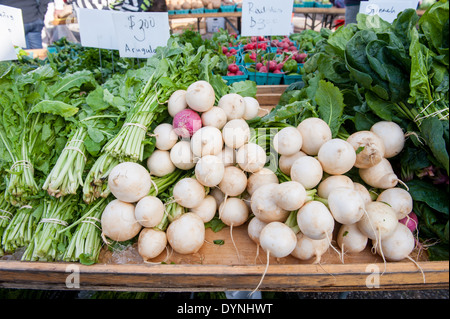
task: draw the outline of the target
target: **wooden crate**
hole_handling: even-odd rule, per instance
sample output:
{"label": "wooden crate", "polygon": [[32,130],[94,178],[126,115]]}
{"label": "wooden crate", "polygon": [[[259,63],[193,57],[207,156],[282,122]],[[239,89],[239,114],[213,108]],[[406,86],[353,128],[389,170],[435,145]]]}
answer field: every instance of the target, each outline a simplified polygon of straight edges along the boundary
{"label": "wooden crate", "polygon": [[[137,254],[135,246],[127,251],[133,258],[126,263],[117,259],[118,255],[106,249],[102,251],[99,263],[89,266],[82,265],[78,263],[26,262],[7,260],[0,260],[0,287],[11,288],[102,290],[123,291],[153,291],[158,292],[248,290],[254,290],[258,285],[266,268],[266,254],[248,238],[246,224],[232,229],[227,227],[216,233],[207,228],[205,243],[198,253],[191,255],[181,255],[169,250],[150,263],[144,263]],[[313,260],[301,261],[290,256],[285,258],[269,258],[269,265],[259,289],[266,291],[301,291],[305,292],[336,291],[438,289],[449,288],[449,261],[428,261],[425,253],[414,252],[413,257],[418,260],[416,264],[409,260],[383,263],[382,257],[374,255],[368,246],[362,253],[355,255],[345,255],[343,262],[331,247],[321,258],[320,263],[315,264]],[[286,86],[260,86],[258,90],[258,98],[263,108],[269,109],[275,106]],[[223,245],[214,244],[214,240],[223,240]]]}

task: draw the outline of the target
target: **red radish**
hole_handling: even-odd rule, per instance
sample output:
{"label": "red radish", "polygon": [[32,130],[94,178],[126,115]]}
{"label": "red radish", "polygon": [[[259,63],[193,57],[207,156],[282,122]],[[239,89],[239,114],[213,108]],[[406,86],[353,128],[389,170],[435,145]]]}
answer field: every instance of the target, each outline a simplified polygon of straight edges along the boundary
{"label": "red radish", "polygon": [[182,138],[186,138],[190,137],[198,130],[202,127],[202,123],[200,115],[196,112],[190,109],[184,109],[176,114],[173,119],[173,127],[176,134]]}
{"label": "red radish", "polygon": [[272,61],[268,61],[268,66],[269,72],[272,72],[276,70],[277,69],[277,65],[276,61],[270,60]]}
{"label": "red radish", "polygon": [[228,48],[226,47],[222,47],[222,51],[224,55],[225,54],[228,52]]}
{"label": "red radish", "polygon": [[229,65],[228,66],[228,71],[232,73],[236,73],[235,74],[239,71],[239,66],[237,64],[233,63]]}
{"label": "red radish", "polygon": [[256,63],[256,69],[258,72],[263,65],[261,62],[257,62],[259,63]]}
{"label": "red radish", "polygon": [[228,71],[227,76],[236,76],[236,73],[230,72],[229,73]]}
{"label": "red radish", "polygon": [[240,75],[244,75],[244,73],[243,72],[239,70],[239,71],[235,74],[239,76]]}
{"label": "red radish", "polygon": [[399,220],[399,222],[405,225],[413,232],[418,228],[418,220],[417,215],[413,212],[411,212],[411,213],[402,219]]}
{"label": "red radish", "polygon": [[268,73],[268,70],[266,66],[261,66],[261,69],[260,67],[259,72],[266,73]]}

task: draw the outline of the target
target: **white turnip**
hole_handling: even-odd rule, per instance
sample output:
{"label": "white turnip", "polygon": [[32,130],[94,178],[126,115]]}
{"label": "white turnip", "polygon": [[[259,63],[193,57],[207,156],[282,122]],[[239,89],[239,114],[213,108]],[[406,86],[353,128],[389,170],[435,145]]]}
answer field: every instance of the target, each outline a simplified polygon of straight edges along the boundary
{"label": "white turnip", "polygon": [[409,192],[401,188],[396,187],[394,188],[387,189],[381,192],[377,198],[377,201],[383,202],[389,205],[396,213],[398,220],[402,219],[412,212],[413,206],[413,201],[412,197]]}
{"label": "white turnip", "polygon": [[374,133],[370,131],[359,131],[352,134],[347,138],[347,142],[351,144],[356,152],[356,161],[354,166],[358,168],[367,168],[375,165],[379,163],[383,158],[385,153],[385,149],[383,140]]}
{"label": "white turnip", "polygon": [[201,204],[201,203],[206,196],[206,192],[204,186],[195,179],[187,177],[189,178],[184,178],[180,180],[174,185],[173,192],[173,196],[175,201],[180,205],[186,208],[192,208],[196,207]]}
{"label": "white turnip", "polygon": [[138,239],[138,251],[140,255],[144,260],[144,262],[148,262],[152,259],[158,256],[163,252],[167,245],[167,236],[165,232],[157,229],[151,228],[145,228],[141,230]]}
{"label": "white turnip", "polygon": [[219,217],[226,225],[236,227],[242,225],[248,220],[249,214],[248,207],[242,199],[235,197],[230,197],[221,203],[219,210]]}
{"label": "white turnip", "polygon": [[187,170],[191,169],[195,167],[196,161],[193,154],[191,149],[191,145],[189,141],[182,140],[178,142],[174,145],[170,151],[170,159],[173,164],[178,168],[182,170]]}
{"label": "white turnip", "polygon": [[345,175],[331,175],[322,180],[319,184],[317,188],[317,192],[318,196],[322,198],[327,199],[330,193],[333,189],[344,187],[347,188],[354,189],[354,184],[351,178]]}
{"label": "white turnip", "polygon": [[356,161],[356,152],[351,144],[344,140],[338,138],[334,138],[324,143],[320,148],[318,154],[318,159],[322,166],[323,171],[331,175],[339,175],[344,174],[350,170],[354,165]]}
{"label": "white turnip", "polygon": [[186,102],[189,107],[195,111],[200,112],[205,112],[209,110],[214,106],[215,100],[215,93],[213,88],[211,84],[206,81],[200,80],[193,83],[187,88],[185,98],[186,98]]}
{"label": "white turnip", "polygon": [[375,201],[365,205],[366,212],[361,219],[356,223],[361,232],[369,238],[373,240],[381,240],[389,236],[393,232],[395,228],[398,223],[398,220],[395,211],[388,205],[384,203]]}
{"label": "white turnip", "polygon": [[249,195],[252,195],[256,189],[265,184],[275,183],[278,184],[279,182],[277,175],[270,169],[265,167],[260,170],[256,172],[249,175],[247,182],[247,188],[246,188]]}
{"label": "white turnip", "polygon": [[223,126],[227,123],[227,117],[225,111],[221,108],[215,106],[206,112],[202,113],[201,118],[203,127],[204,126],[212,126],[222,130]]}
{"label": "white turnip", "polygon": [[250,135],[250,128],[247,122],[243,119],[232,119],[227,122],[222,129],[222,133],[224,144],[229,147],[233,149],[238,149],[249,141]]}
{"label": "white turnip", "polygon": [[302,136],[299,130],[294,127],[285,127],[275,134],[273,141],[273,145],[276,152],[281,155],[292,155],[299,152],[302,146],[303,140]]}
{"label": "white turnip", "polygon": [[154,129],[153,133],[155,137],[156,141],[155,147],[160,150],[167,151],[171,149],[177,142],[178,140],[178,136],[174,130],[172,125],[168,123],[163,123],[159,125]]}
{"label": "white turnip", "polygon": [[304,187],[301,183],[294,181],[285,181],[287,182],[280,183],[276,189],[277,193],[276,194],[276,201],[278,206],[287,211],[294,211],[300,209],[306,201],[307,197],[306,191]]}
{"label": "white turnip", "polygon": [[221,97],[219,101],[217,106],[223,109],[227,115],[227,120],[229,121],[235,119],[243,118],[246,110],[246,106],[244,98],[240,95],[235,93],[228,93]]}
{"label": "white turnip", "polygon": [[360,196],[362,197],[365,204],[369,203],[373,200],[372,199],[371,195],[368,189],[363,185],[359,183],[355,182],[354,183],[354,189],[359,192]]}
{"label": "white turnip", "polygon": [[333,216],[335,220],[341,224],[347,225],[356,223],[361,219],[365,212],[365,204],[363,199],[356,190],[349,188],[342,187],[340,188],[336,188],[331,191],[328,197],[328,205],[329,209]]}
{"label": "white turnip", "polygon": [[323,176],[323,170],[321,165],[319,161],[315,157],[309,156],[303,156],[293,162],[290,173],[291,180],[301,183],[306,189],[311,189],[317,186],[320,182]]}
{"label": "white turnip", "polygon": [[297,214],[297,223],[301,232],[308,237],[317,240],[327,238],[331,244],[331,236],[335,226],[335,222],[331,213],[327,207],[322,202],[316,201],[310,201],[303,205],[299,210]]}
{"label": "white turnip", "polygon": [[169,114],[173,117],[178,113],[183,110],[187,108],[186,97],[185,99],[186,91],[187,90],[175,90],[177,91],[173,92],[168,101],[168,110]]}
{"label": "white turnip", "polygon": [[272,256],[279,258],[282,258],[290,255],[295,248],[297,240],[296,235],[290,227],[281,222],[274,221],[267,224],[261,231],[259,239],[261,247]]}
{"label": "white turnip", "polygon": [[225,168],[222,161],[218,156],[212,155],[206,155],[201,157],[196,164],[195,169],[195,175],[198,182],[205,186],[210,187],[216,186],[220,183],[224,176]]}
{"label": "white turnip", "polygon": [[222,136],[222,132],[218,129],[214,127],[210,126],[205,126],[195,132],[191,139],[191,148],[192,152],[195,156],[200,157],[207,155],[215,155],[219,154],[222,150],[224,145]]}
{"label": "white turnip", "polygon": [[162,150],[155,149],[152,153],[147,160],[147,166],[149,171],[152,176],[162,177],[175,171],[176,167],[173,163],[170,157],[170,151]]}
{"label": "white turnip", "polygon": [[247,227],[247,231],[250,238],[250,239],[258,245],[260,244],[260,239],[259,241],[261,231],[268,223],[262,221],[256,217],[253,217],[249,222]]}
{"label": "white turnip", "polygon": [[197,215],[201,218],[204,223],[211,221],[214,217],[217,211],[218,206],[215,198],[211,195],[207,195],[201,202],[198,206],[191,208],[190,211],[191,212]]}
{"label": "white turnip", "polygon": [[403,150],[405,142],[405,137],[404,133],[402,129],[399,125],[394,122],[390,121],[381,121],[376,123],[372,126],[370,130],[382,139],[385,147],[385,152],[384,157],[389,158],[393,157],[400,153]]}
{"label": "white turnip", "polygon": [[260,109],[260,105],[257,99],[253,97],[244,97],[245,105],[245,111],[243,117],[244,120],[251,120],[257,117]]}
{"label": "white turnip", "polygon": [[296,234],[297,240],[296,246],[292,252],[291,255],[296,258],[302,260],[309,260],[315,256],[314,264],[320,263],[321,257],[328,249],[330,245],[327,239],[314,240],[304,235],[304,234],[300,232]]}
{"label": "white turnip", "polygon": [[289,212],[283,209],[277,205],[276,196],[276,192],[278,184],[274,183],[262,185],[255,190],[251,196],[251,209],[254,215],[259,219],[264,222],[268,223],[274,221],[278,221],[285,222],[288,216],[289,216]]}
{"label": "white turnip", "polygon": [[224,146],[224,148],[222,150],[217,156],[222,159],[222,161],[225,167],[231,166],[236,164],[236,150],[227,146]]}
{"label": "white turnip", "polygon": [[367,246],[368,241],[368,237],[361,232],[356,224],[349,224],[347,225],[341,225],[339,229],[338,233],[336,237],[336,241],[341,250],[343,254],[357,254],[363,251]]}
{"label": "white turnip", "polygon": [[398,184],[399,180],[397,176],[394,172],[392,167],[390,163],[387,159],[383,158],[378,164],[371,167],[363,169],[359,169],[359,174],[362,180],[367,184],[375,188],[386,189],[395,187]]}
{"label": "white turnip", "polygon": [[164,216],[165,211],[165,207],[162,201],[158,197],[154,196],[146,196],[138,201],[135,207],[135,216],[137,221],[144,227],[155,227],[160,223]]}
{"label": "white turnip", "polygon": [[267,156],[265,151],[260,145],[253,143],[248,143],[241,146],[238,150],[236,154],[236,163],[240,166],[242,170],[252,173],[256,172],[260,170],[264,167],[267,160]]}
{"label": "white turnip", "polygon": [[138,201],[149,193],[152,186],[151,176],[147,169],[143,166],[137,163],[131,162],[123,162],[114,167],[109,174],[108,179],[108,186],[112,194],[118,199],[125,202],[133,203]]}
{"label": "white turnip", "polygon": [[135,213],[135,208],[134,204],[121,201],[122,200],[114,199],[106,206],[102,214],[101,220],[102,234],[114,241],[126,241],[132,239],[139,233],[143,226],[136,220]]}
{"label": "white turnip", "polygon": [[324,143],[332,139],[332,133],[330,128],[326,122],[319,118],[307,118],[302,121],[297,127],[301,134],[303,138],[302,148],[301,150],[308,155],[317,155],[320,148]]}
{"label": "white turnip", "polygon": [[205,227],[201,218],[196,214],[187,212],[183,214],[170,223],[166,231],[167,235],[167,240],[174,251],[180,254],[193,254],[199,251],[202,246],[203,246],[205,238]]}
{"label": "white turnip", "polygon": [[225,168],[222,180],[220,182],[218,185],[223,194],[227,196],[238,196],[242,194],[245,190],[247,186],[247,176],[242,170],[237,167],[233,166],[229,166]]}
{"label": "white turnip", "polygon": [[303,156],[306,156],[306,153],[300,151],[296,153],[291,155],[280,155],[278,164],[281,171],[283,173],[288,176],[290,176],[290,173],[292,165],[295,161],[297,159]]}

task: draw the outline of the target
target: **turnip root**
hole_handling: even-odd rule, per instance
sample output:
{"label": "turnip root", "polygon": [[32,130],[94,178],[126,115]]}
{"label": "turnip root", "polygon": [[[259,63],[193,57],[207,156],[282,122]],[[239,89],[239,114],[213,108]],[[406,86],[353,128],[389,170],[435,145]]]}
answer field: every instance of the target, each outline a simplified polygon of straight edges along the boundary
{"label": "turnip root", "polygon": [[370,131],[371,131],[381,138],[385,147],[385,152],[384,157],[389,158],[393,157],[400,153],[403,150],[405,142],[405,136],[402,129],[399,125],[394,122],[388,121],[381,121],[376,123],[371,127]]}
{"label": "turnip root", "polygon": [[324,143],[320,148],[318,154],[318,159],[322,166],[323,171],[331,175],[339,175],[344,174],[350,170],[354,165],[356,161],[356,152],[351,144],[344,140],[338,138],[334,138]]}
{"label": "turnip root", "polygon": [[236,154],[236,160],[237,164],[241,167],[241,169],[247,172],[253,173],[261,170],[264,166],[267,160],[267,156],[265,151],[260,145],[253,143],[249,143],[242,145],[238,150]]}
{"label": "turnip root", "polygon": [[221,108],[215,106],[206,112],[202,113],[201,118],[203,127],[204,126],[211,126],[215,127],[219,129],[222,129],[227,122],[227,117],[225,111]]}
{"label": "turnip root", "polygon": [[261,231],[259,239],[261,247],[272,256],[279,258],[282,258],[290,255],[295,248],[297,240],[296,235],[290,227],[281,222],[274,221],[267,224]]}
{"label": "turnip root", "polygon": [[354,184],[352,180],[348,176],[344,175],[331,175],[322,180],[319,184],[317,188],[317,192],[318,196],[322,198],[327,199],[331,191],[337,188],[341,188],[343,187],[351,189],[354,189]]}
{"label": "turnip root", "polygon": [[374,242],[374,247],[379,254],[383,254],[384,258],[390,261],[400,261],[408,257],[411,253],[415,247],[415,241],[414,237],[412,233],[407,226],[401,223],[397,223],[395,228],[391,234],[383,238],[383,241],[379,241],[378,244]]}
{"label": "turnip root", "polygon": [[361,219],[365,212],[365,204],[363,198],[359,194],[359,192],[351,188],[342,187],[340,188],[336,188],[331,191],[328,197],[328,203],[329,209],[333,216],[335,220],[341,224],[347,225],[356,223]]}
{"label": "turnip root", "polygon": [[232,119],[227,122],[222,129],[222,133],[224,144],[229,147],[233,149],[238,149],[249,141],[250,135],[250,127],[244,119]]}
{"label": "turnip root", "polygon": [[290,174],[291,180],[301,183],[306,189],[311,189],[317,186],[320,182],[323,176],[323,170],[321,165],[319,161],[315,158],[311,156],[304,156],[299,158],[292,164]]}
{"label": "turnip root", "polygon": [[299,210],[297,214],[297,223],[301,232],[308,237],[312,239],[317,240],[328,238],[329,242],[330,243],[332,233],[334,229],[335,222],[331,213],[326,206],[322,202],[316,201],[309,201],[301,208]]}
{"label": "turnip root", "polygon": [[154,176],[161,177],[171,173],[175,171],[176,167],[171,160],[169,151],[156,149],[152,153],[147,160],[147,166],[150,174]]}
{"label": "turnip root", "polygon": [[206,196],[205,187],[196,180],[197,179],[191,178],[183,178],[177,182],[174,186],[173,191],[173,196],[175,201],[180,205],[186,208],[192,208],[196,207],[201,204],[201,203]]}
{"label": "turnip root", "polygon": [[123,162],[114,167],[109,174],[108,179],[108,186],[112,194],[118,199],[125,202],[133,203],[138,201],[149,193],[152,186],[150,174],[145,167],[137,163],[131,162]]}
{"label": "turnip root", "polygon": [[214,105],[215,101],[215,93],[213,88],[211,84],[206,81],[200,80],[193,83],[187,88],[185,97],[187,103],[189,107],[195,111],[200,112],[206,112],[211,109]]}
{"label": "turnip root", "polygon": [[183,214],[170,223],[166,231],[167,235],[167,239],[170,245],[174,250],[176,252],[180,254],[193,254],[199,251],[202,246],[203,246],[205,238],[205,227],[201,218],[196,214],[187,212]]}
{"label": "turnip root", "polygon": [[219,217],[226,225],[236,227],[242,225],[248,220],[249,214],[248,207],[242,199],[235,197],[230,197],[226,199],[228,200],[222,202],[219,208]]}
{"label": "turnip root", "polygon": [[227,166],[224,171],[223,178],[218,185],[220,190],[227,196],[238,196],[242,194],[245,190],[247,186],[247,176],[242,170],[237,167],[233,166]]}
{"label": "turnip root", "polygon": [[155,136],[156,142],[155,147],[160,150],[167,151],[171,149],[177,142],[178,140],[178,136],[175,132],[172,125],[168,123],[162,123],[155,128],[153,132]]}
{"label": "turnip root", "polygon": [[383,140],[374,133],[370,131],[359,131],[352,134],[347,138],[347,142],[349,142],[357,153],[356,156],[356,161],[354,166],[358,168],[366,168],[371,167],[379,163],[383,158],[385,153],[385,149]]}
{"label": "turnip root", "polygon": [[249,236],[251,240],[257,244],[259,247],[260,243],[260,239],[259,241],[261,231],[268,223],[262,221],[256,217],[254,217],[249,221],[247,231]]}
{"label": "turnip root", "polygon": [[257,99],[253,97],[244,97],[245,105],[245,111],[243,117],[244,120],[251,120],[257,117],[260,109],[260,105]]}
{"label": "turnip root", "polygon": [[217,106],[223,109],[227,115],[227,120],[229,121],[233,119],[238,119],[243,117],[245,113],[246,107],[244,98],[240,95],[235,93],[228,93],[220,98]]}
{"label": "turnip root", "polygon": [[199,159],[200,160],[196,163],[195,170],[195,175],[198,182],[205,186],[210,187],[216,186],[220,183],[224,176],[225,168],[222,161],[218,156],[212,155],[206,155]]}
{"label": "turnip root", "polygon": [[362,252],[366,248],[368,241],[368,237],[361,232],[356,224],[350,224],[346,225],[341,225],[338,233],[336,239],[338,246],[340,247],[343,254],[356,254]]}
{"label": "turnip root", "polygon": [[251,209],[254,215],[259,219],[264,222],[268,223],[276,221],[284,222],[287,218],[289,216],[289,212],[285,210],[278,206],[275,196],[278,184],[274,183],[262,185],[256,189],[253,193],[251,197]]}
{"label": "turnip root", "polygon": [[307,197],[306,191],[303,185],[298,182],[294,181],[288,181],[278,184],[276,196],[276,201],[278,206],[287,211],[294,211],[300,209],[306,201]]}
{"label": "turnip root", "polygon": [[270,169],[265,167],[263,168],[257,172],[250,174],[247,181],[247,188],[246,188],[249,195],[252,195],[256,189],[263,185],[267,184],[274,183],[278,184],[279,182],[277,175]]}
{"label": "turnip root", "polygon": [[292,155],[299,152],[302,146],[303,139],[301,134],[299,130],[294,127],[285,127],[275,134],[273,141],[273,145],[276,152],[281,155]]}
{"label": "turnip root", "polygon": [[158,225],[164,217],[165,209],[163,202],[157,197],[153,196],[146,196],[137,202],[135,208],[135,217],[138,222],[144,227],[154,227]]}
{"label": "turnip root", "polygon": [[106,206],[102,214],[101,220],[102,234],[115,241],[126,241],[132,239],[139,233],[143,226],[136,220],[135,213],[135,208],[134,204],[121,201],[122,200],[114,199]]}
{"label": "turnip root", "polygon": [[187,108],[187,109],[182,110],[175,115],[172,122],[173,127],[175,132],[179,137],[184,138],[189,138],[202,127],[202,123],[200,115],[191,109]]}
{"label": "turnip root", "polygon": [[399,180],[397,176],[394,172],[392,167],[390,163],[387,159],[383,158],[378,164],[369,168],[359,169],[359,174],[362,180],[367,184],[375,188],[385,189],[392,188],[396,186]]}
{"label": "turnip root", "polygon": [[216,201],[216,204],[218,208],[222,202],[225,198],[225,194],[221,191],[219,187],[214,187],[210,189],[209,194],[209,195],[213,196]]}
{"label": "turnip root", "polygon": [[291,155],[280,155],[278,164],[281,171],[283,173],[288,176],[290,176],[290,173],[292,165],[295,161],[297,159],[303,156],[306,156],[306,153],[300,151]]}
{"label": "turnip root", "polygon": [[174,145],[170,151],[170,159],[173,164],[178,168],[182,170],[187,170],[191,169],[196,166],[196,161],[194,160],[194,156],[192,152],[190,142],[182,140],[178,142]]}
{"label": "turnip root", "polygon": [[395,211],[387,204],[380,202],[375,201],[365,205],[366,212],[361,219],[356,223],[361,232],[369,238],[373,240],[380,240],[385,238],[389,236],[393,232],[395,228],[398,223],[398,220]]}
{"label": "turnip root", "polygon": [[330,245],[327,239],[314,240],[304,235],[304,234],[300,232],[296,234],[297,240],[296,246],[292,252],[291,255],[296,258],[302,260],[309,260],[315,256],[314,264],[320,263],[321,257],[328,249]]}
{"label": "turnip root", "polygon": [[359,192],[360,196],[362,197],[365,204],[369,203],[373,200],[372,199],[371,195],[368,189],[363,185],[359,183],[355,182],[354,183],[354,189]]}
{"label": "turnip root", "polygon": [[227,146],[225,146],[219,154],[216,155],[220,158],[221,158],[223,163],[225,167],[231,166],[236,164],[236,150],[231,148]]}
{"label": "turnip root", "polygon": [[185,96],[186,94],[186,90],[175,90],[177,91],[173,92],[168,101],[168,110],[169,114],[173,117],[178,113],[183,110],[187,108],[187,104]]}
{"label": "turnip root", "polygon": [[167,245],[167,237],[165,232],[157,229],[149,228],[145,228],[141,230],[138,239],[138,251],[140,255],[144,260],[144,262],[148,262],[152,259],[158,256],[163,252]]}
{"label": "turnip root", "polygon": [[218,206],[215,198],[211,195],[207,195],[198,206],[191,208],[190,211],[191,212],[197,215],[201,218],[204,223],[206,223],[213,219],[216,213]]}
{"label": "turnip root", "polygon": [[412,197],[409,192],[401,188],[395,187],[397,188],[393,188],[387,189],[381,192],[377,198],[377,202],[378,201],[388,204],[396,213],[398,220],[402,219],[408,215],[412,211],[413,207],[413,201]]}
{"label": "turnip root", "polygon": [[219,154],[222,150],[224,145],[222,136],[222,132],[218,129],[214,127],[210,126],[205,126],[195,132],[191,139],[191,147],[192,153],[196,156],[201,157],[207,155],[215,155]]}
{"label": "turnip root", "polygon": [[301,150],[308,155],[317,155],[320,148],[324,143],[332,139],[332,133],[330,128],[326,122],[319,118],[307,118],[300,123],[297,127],[303,137],[303,141]]}

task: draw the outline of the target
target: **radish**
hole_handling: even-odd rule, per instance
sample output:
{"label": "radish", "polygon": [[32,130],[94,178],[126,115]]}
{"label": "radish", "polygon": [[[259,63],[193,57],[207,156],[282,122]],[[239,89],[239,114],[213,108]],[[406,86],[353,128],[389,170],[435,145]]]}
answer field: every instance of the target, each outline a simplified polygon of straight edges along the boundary
{"label": "radish", "polygon": [[132,239],[139,233],[143,226],[136,220],[135,213],[135,208],[134,204],[125,202],[117,199],[114,199],[106,206],[102,214],[101,220],[102,234],[115,241],[126,241]]}
{"label": "radish", "polygon": [[191,146],[192,152],[195,156],[200,157],[207,155],[216,155],[220,153],[224,145],[221,131],[215,127],[209,126],[205,126],[195,132],[191,139]]}
{"label": "radish", "polygon": [[394,172],[392,167],[390,163],[387,159],[383,158],[378,164],[371,167],[363,169],[359,169],[359,174],[362,180],[367,184],[375,188],[386,189],[395,187],[398,184],[399,180],[397,176]]}
{"label": "radish", "polygon": [[170,151],[170,159],[174,166],[182,170],[187,170],[191,169],[195,167],[196,161],[194,160],[194,156],[191,150],[191,146],[189,141],[182,140],[178,142],[174,145]]}
{"label": "radish", "polygon": [[364,214],[365,210],[365,204],[363,198],[358,194],[360,193],[352,188],[340,187],[342,188],[336,188],[331,191],[328,197],[328,203],[329,209],[333,216],[335,220],[341,224],[347,225],[348,224],[353,224],[357,222],[361,219]]}
{"label": "radish", "polygon": [[237,164],[241,167],[241,169],[247,172],[253,173],[261,170],[264,166],[267,160],[267,156],[265,151],[260,145],[253,143],[247,143],[239,148],[236,154],[236,160]]}
{"label": "radish", "polygon": [[233,166],[227,166],[224,171],[223,178],[218,185],[220,190],[227,196],[238,196],[242,194],[245,190],[247,186],[247,176],[242,170],[237,167]]}
{"label": "radish", "polygon": [[332,139],[332,133],[330,128],[326,122],[319,118],[307,118],[300,123],[297,127],[303,137],[303,141],[301,150],[308,155],[317,155],[320,148],[324,143]]}
{"label": "radish", "polygon": [[162,220],[164,216],[165,212],[165,207],[162,201],[158,197],[154,196],[146,196],[137,202],[135,208],[135,217],[138,222],[144,227],[154,227],[158,225]]}
{"label": "radish", "polygon": [[336,238],[337,243],[341,250],[343,254],[349,253],[350,254],[356,254],[362,252],[367,246],[368,241],[368,237],[361,232],[356,224],[349,224],[347,225],[341,225]]}
{"label": "radish", "polygon": [[302,150],[291,155],[280,155],[278,164],[280,169],[285,175],[290,176],[290,172],[292,165],[295,161],[297,159],[301,157],[307,155]]}
{"label": "radish", "polygon": [[156,141],[155,146],[157,149],[165,151],[169,150],[176,144],[178,140],[178,136],[174,130],[172,125],[168,123],[162,123],[155,128],[153,132],[155,136]]}
{"label": "radish", "polygon": [[413,212],[412,212],[405,217],[399,220],[400,223],[405,224],[413,233],[418,227],[418,219],[417,215]]}
{"label": "radish", "polygon": [[183,178],[177,182],[174,186],[173,191],[173,196],[175,201],[180,205],[186,208],[192,208],[196,207],[201,204],[201,203],[206,196],[205,188],[200,182],[193,178]]}
{"label": "radish", "polygon": [[138,251],[140,255],[144,260],[144,262],[148,262],[152,259],[160,255],[167,246],[167,236],[165,232],[157,229],[149,228],[144,228],[140,233],[138,239]]}
{"label": "radish", "polygon": [[251,195],[254,193],[256,189],[263,185],[267,184],[274,183],[278,184],[279,182],[277,175],[271,170],[265,167],[260,170],[254,173],[250,174],[247,181],[247,192]]}
{"label": "radish", "polygon": [[214,217],[216,213],[217,209],[218,206],[215,198],[211,195],[207,195],[201,202],[198,206],[191,208],[190,211],[191,212],[197,215],[201,218],[204,223],[211,221]]}
{"label": "radish", "polygon": [[276,201],[278,206],[287,211],[294,211],[300,209],[306,201],[307,197],[306,191],[303,185],[295,181],[287,181],[282,183],[278,184],[276,196]]}
{"label": "radish", "polygon": [[187,88],[185,97],[188,106],[195,111],[200,112],[205,112],[209,110],[214,106],[215,100],[215,93],[213,88],[211,84],[206,81],[200,80],[193,83]]}
{"label": "radish", "polygon": [[211,187],[216,186],[220,183],[224,176],[225,168],[221,160],[218,156],[212,155],[206,155],[199,159],[200,160],[196,163],[195,170],[195,175],[197,180],[203,185],[207,187]]}
{"label": "radish", "polygon": [[413,201],[412,197],[409,192],[401,188],[392,188],[384,190],[379,195],[376,200],[387,204],[395,211],[398,219],[402,219],[412,212],[413,206]]}
{"label": "radish", "polygon": [[179,112],[174,116],[172,124],[175,132],[179,137],[184,138],[189,138],[202,127],[202,123],[200,115],[194,111],[190,109],[184,109]]}
{"label": "radish", "polygon": [[302,136],[300,132],[294,127],[285,127],[275,134],[273,141],[274,148],[278,154],[283,155],[292,155],[299,152],[302,146]]}
{"label": "radish", "polygon": [[149,193],[152,186],[150,174],[145,167],[137,163],[131,162],[123,162],[114,167],[109,174],[108,179],[108,186],[112,194],[118,199],[125,202],[133,203],[138,201]]}
{"label": "radish", "polygon": [[297,240],[296,246],[292,252],[291,255],[296,258],[302,260],[309,260],[314,257],[316,257],[313,263],[315,264],[320,263],[321,257],[328,249],[330,245],[327,239],[314,240],[304,235],[304,234],[300,232],[296,234]]}
{"label": "radish", "polygon": [[354,182],[353,185],[354,185],[354,189],[359,192],[360,196],[362,197],[365,204],[372,202],[372,198],[370,193],[366,187],[360,183]]}
{"label": "radish", "polygon": [[250,135],[250,128],[247,122],[243,119],[232,119],[227,122],[222,129],[222,133],[224,144],[229,147],[233,149],[238,149],[249,141]]}
{"label": "radish", "polygon": [[317,192],[318,196],[322,198],[327,199],[331,191],[337,188],[346,187],[344,188],[354,189],[354,183],[351,178],[345,175],[331,175],[322,180],[319,184],[317,188]]}
{"label": "radish", "polygon": [[259,102],[256,98],[252,97],[244,97],[245,105],[245,111],[243,117],[244,120],[251,120],[257,117],[258,115],[259,110],[261,110]]}
{"label": "radish", "polygon": [[161,177],[171,173],[175,171],[176,167],[171,160],[169,151],[156,149],[152,153],[147,160],[147,166],[150,174],[154,176]]}
{"label": "radish", "polygon": [[278,184],[274,183],[266,184],[259,187],[255,190],[251,196],[251,209],[254,215],[259,219],[264,222],[269,223],[274,221],[278,221],[282,222],[286,221],[287,217],[289,216],[289,212],[283,209],[277,205],[276,192]]}
{"label": "radish", "polygon": [[193,254],[199,251],[202,246],[203,246],[205,238],[205,227],[201,218],[196,214],[187,212],[183,214],[170,223],[166,231],[167,235],[167,239],[172,248],[179,254]]}
{"label": "radish", "polygon": [[352,145],[346,141],[338,138],[334,138],[324,143],[320,148],[318,154],[318,159],[322,166],[323,171],[331,175],[338,175],[343,174],[349,171],[354,165],[356,161],[356,153]]}
{"label": "radish", "polygon": [[170,115],[170,116],[175,117],[176,114],[183,110],[187,108],[186,95],[186,90],[175,90],[177,91],[173,92],[168,101],[168,111]]}
{"label": "radish", "polygon": [[385,148],[383,140],[374,133],[370,131],[359,131],[352,134],[347,138],[347,142],[349,142],[357,153],[356,156],[356,161],[354,165],[358,168],[367,168],[375,165],[379,163],[384,157],[385,152]]}
{"label": "radish", "polygon": [[384,157],[389,158],[393,157],[400,153],[403,150],[405,142],[405,136],[402,129],[399,125],[394,122],[388,121],[381,121],[376,123],[371,127],[370,131],[371,131],[381,138],[384,144],[385,148],[385,152]]}
{"label": "radish", "polygon": [[227,146],[224,146],[224,147],[220,153],[216,155],[222,160],[222,161],[225,167],[235,165],[236,161],[236,150]]}
{"label": "radish", "polygon": [[318,240],[326,238],[328,239],[329,243],[331,243],[330,238],[334,229],[335,222],[332,215],[326,206],[322,203],[318,201],[310,201],[303,205],[299,210],[297,214],[297,223],[299,227],[301,232],[308,237],[312,239]]}
{"label": "radish", "polygon": [[227,121],[234,119],[243,118],[245,111],[246,106],[245,101],[241,95],[234,93],[228,93],[221,97],[219,101],[217,106],[223,109],[227,115]]}
{"label": "radish", "polygon": [[226,114],[224,110],[218,107],[215,106],[206,112],[202,113],[201,118],[203,127],[204,126],[212,126],[222,130],[223,126],[227,123],[227,118]]}
{"label": "radish", "polygon": [[323,176],[323,172],[322,167],[319,161],[315,158],[311,156],[304,156],[299,158],[292,164],[290,174],[291,180],[301,183],[306,189],[311,189],[317,186],[320,182]]}

